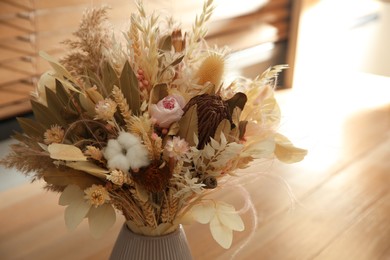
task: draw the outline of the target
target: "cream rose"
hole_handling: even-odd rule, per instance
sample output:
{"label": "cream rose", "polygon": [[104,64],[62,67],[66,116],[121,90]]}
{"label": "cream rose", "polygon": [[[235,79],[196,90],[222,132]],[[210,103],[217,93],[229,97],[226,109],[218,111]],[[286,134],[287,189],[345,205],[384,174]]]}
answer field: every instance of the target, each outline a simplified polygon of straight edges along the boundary
{"label": "cream rose", "polygon": [[156,104],[151,105],[150,110],[151,118],[155,121],[157,125],[163,128],[167,128],[174,122],[178,121],[182,116],[184,112],[183,109],[185,105],[185,101],[183,97],[179,95],[174,94],[168,96],[161,100]]}

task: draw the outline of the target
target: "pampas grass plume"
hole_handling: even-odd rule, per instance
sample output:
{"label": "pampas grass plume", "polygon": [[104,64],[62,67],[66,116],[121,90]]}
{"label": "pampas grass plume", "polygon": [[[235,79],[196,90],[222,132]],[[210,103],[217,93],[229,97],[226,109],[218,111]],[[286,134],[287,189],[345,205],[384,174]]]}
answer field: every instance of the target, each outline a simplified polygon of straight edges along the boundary
{"label": "pampas grass plume", "polygon": [[199,78],[198,84],[203,85],[207,82],[211,82],[215,86],[219,86],[220,83],[224,72],[224,60],[222,56],[214,54],[209,55],[211,56],[206,57],[204,61],[202,63],[197,73],[197,78]]}

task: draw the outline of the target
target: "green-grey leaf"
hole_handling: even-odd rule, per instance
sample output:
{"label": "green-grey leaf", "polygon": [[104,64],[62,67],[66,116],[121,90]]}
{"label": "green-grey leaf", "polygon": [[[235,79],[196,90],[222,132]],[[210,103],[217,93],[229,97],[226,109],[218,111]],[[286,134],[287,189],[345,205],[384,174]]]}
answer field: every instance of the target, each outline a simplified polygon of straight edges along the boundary
{"label": "green-grey leaf", "polygon": [[172,46],[172,39],[170,35],[165,35],[167,36],[163,36],[160,40],[159,45],[159,49],[165,51],[170,51]]}
{"label": "green-grey leaf", "polygon": [[40,139],[43,137],[44,133],[46,130],[41,124],[33,120],[28,118],[18,117],[17,120],[24,133],[31,137],[36,137]]}
{"label": "green-grey leaf", "polygon": [[119,85],[119,80],[114,69],[112,67],[108,62],[104,62],[102,68],[102,70],[103,84],[106,91],[106,93],[111,93],[114,85]]}
{"label": "green-grey leaf", "polygon": [[47,128],[49,128],[53,125],[57,124],[59,125],[63,125],[64,123],[62,119],[61,121],[61,118],[56,117],[56,115],[47,107],[33,100],[31,100],[31,104],[34,115],[36,120],[42,124]]}
{"label": "green-grey leaf", "polygon": [[194,135],[198,137],[198,122],[197,109],[197,105],[194,105],[188,109],[182,118],[178,121],[179,126],[179,130],[178,134],[181,138],[185,139],[190,146],[195,146]]}
{"label": "green-grey leaf", "polygon": [[219,124],[216,130],[214,137],[215,140],[219,142],[221,139],[221,133],[223,133],[227,139],[231,131],[231,124],[229,120],[225,119],[223,119]]}
{"label": "green-grey leaf", "polygon": [[131,110],[136,116],[140,113],[141,100],[140,102],[140,93],[138,85],[138,80],[128,61],[126,61],[119,80],[121,90],[128,103]]}
{"label": "green-grey leaf", "polygon": [[163,83],[159,84],[158,84],[153,87],[151,92],[150,99],[150,104],[155,104],[162,99],[167,96],[168,96],[168,91],[167,84]]}
{"label": "green-grey leaf", "polygon": [[70,101],[69,95],[64,88],[63,84],[59,81],[56,78],[56,95],[58,99],[61,103],[66,105],[70,103],[69,101]]}

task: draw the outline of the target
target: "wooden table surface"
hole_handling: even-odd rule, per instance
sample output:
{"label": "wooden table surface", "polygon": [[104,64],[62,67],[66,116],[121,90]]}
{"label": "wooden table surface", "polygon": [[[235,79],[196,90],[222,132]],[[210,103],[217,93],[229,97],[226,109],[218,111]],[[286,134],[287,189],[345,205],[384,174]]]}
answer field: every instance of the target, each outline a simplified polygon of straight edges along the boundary
{"label": "wooden table surface", "polygon": [[[233,244],[229,250],[224,250],[213,241],[208,226],[195,223],[185,228],[194,259],[347,259],[390,259],[390,79],[365,75],[355,80],[361,83],[345,89],[329,88],[314,88],[303,91],[280,91],[277,95],[282,107],[283,117],[281,131],[298,144],[309,149],[309,154],[303,162],[291,165],[283,165],[275,161],[254,165],[243,173],[240,184],[249,192],[254,207],[243,214],[246,230],[242,232],[235,232]],[[0,259],[107,259],[124,219],[119,216],[115,225],[102,239],[95,240],[89,234],[88,225],[85,221],[73,233],[66,230],[63,217],[64,207],[58,206],[58,195],[43,191],[40,183],[22,185],[0,193]],[[242,188],[232,186],[215,193],[215,197],[240,207],[244,204]],[[298,201],[292,205],[286,182]]]}

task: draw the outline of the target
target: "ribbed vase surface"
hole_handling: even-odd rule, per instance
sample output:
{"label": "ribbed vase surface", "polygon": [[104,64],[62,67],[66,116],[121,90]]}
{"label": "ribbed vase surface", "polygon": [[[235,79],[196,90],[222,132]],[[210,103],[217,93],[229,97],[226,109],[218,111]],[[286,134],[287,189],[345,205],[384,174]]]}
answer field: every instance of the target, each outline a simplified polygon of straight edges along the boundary
{"label": "ribbed vase surface", "polygon": [[175,231],[169,234],[161,236],[145,236],[134,233],[124,224],[118,236],[110,257],[111,260],[123,260],[127,259],[142,260],[192,260],[191,254],[183,227],[181,226]]}

